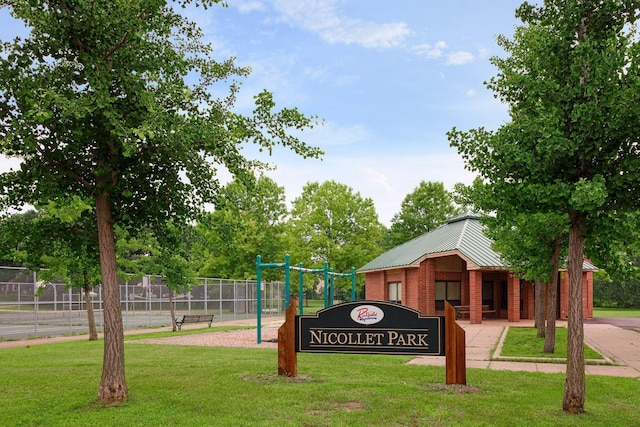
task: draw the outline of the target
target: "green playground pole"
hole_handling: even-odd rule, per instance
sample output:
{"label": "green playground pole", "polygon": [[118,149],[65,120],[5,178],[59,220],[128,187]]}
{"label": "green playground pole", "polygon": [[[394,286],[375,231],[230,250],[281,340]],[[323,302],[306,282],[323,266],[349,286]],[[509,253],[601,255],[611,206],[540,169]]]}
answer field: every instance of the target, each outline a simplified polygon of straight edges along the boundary
{"label": "green playground pole", "polygon": [[303,264],[302,262],[298,264],[300,269],[299,272],[299,291],[298,296],[299,310],[299,314],[303,316],[303,310],[304,310],[303,306],[304,292],[303,280],[304,274],[302,270],[303,268]]}
{"label": "green playground pole", "polygon": [[[335,282],[334,275],[330,273],[329,280],[330,285],[329,290],[330,294],[329,295],[329,302],[330,306],[333,306],[334,304],[334,288]],[[333,269],[329,272],[333,273]]]}
{"label": "green playground pole", "polygon": [[352,302],[355,301],[356,297],[356,276],[355,267],[352,267],[351,272],[352,285],[351,294],[351,300]]}
{"label": "green playground pole", "polygon": [[257,343],[261,345],[261,314],[262,310],[261,295],[261,256],[257,254],[256,260],[257,288],[256,292],[257,298]]}
{"label": "green playground pole", "polygon": [[328,308],[328,285],[329,279],[328,281],[329,276],[328,267],[328,263],[326,260],[324,263],[324,272],[323,270],[324,276],[324,288],[323,292],[324,296],[324,308]]}
{"label": "green playground pole", "polygon": [[290,258],[289,254],[285,254],[285,262],[284,266],[285,270],[285,309],[289,307],[290,301]]}

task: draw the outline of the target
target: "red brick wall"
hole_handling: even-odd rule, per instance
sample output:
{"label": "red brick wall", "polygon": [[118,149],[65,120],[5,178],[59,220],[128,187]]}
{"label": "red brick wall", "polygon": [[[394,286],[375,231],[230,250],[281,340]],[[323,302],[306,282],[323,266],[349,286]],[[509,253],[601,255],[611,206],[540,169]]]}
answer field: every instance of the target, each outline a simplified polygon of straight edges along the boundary
{"label": "red brick wall", "polygon": [[365,299],[370,300],[385,300],[385,292],[389,292],[386,289],[385,272],[381,271],[365,273]]}
{"label": "red brick wall", "polygon": [[513,274],[509,274],[508,279],[508,321],[513,322],[518,322],[520,319],[520,282],[519,277]]}
{"label": "red brick wall", "polygon": [[[388,282],[402,282],[402,303],[427,315],[438,314],[435,309],[435,281],[461,281],[461,304],[482,307],[482,281],[494,281],[494,302],[497,310],[500,303],[500,283],[507,279],[509,291],[508,311],[507,318],[513,322],[534,317],[534,294],[533,287],[527,283],[523,285],[523,307],[521,313],[520,306],[520,280],[509,273],[496,271],[487,272],[473,271],[466,272],[446,271],[436,271],[434,258],[429,258],[422,263],[419,268],[398,269],[366,273],[365,298],[369,300],[388,300]],[[593,317],[593,272],[583,272],[583,311],[585,319]],[[566,319],[568,310],[568,293],[569,281],[567,272],[561,272],[559,284],[559,310],[561,319]],[[479,314],[472,314],[474,322],[480,323],[482,318],[481,309],[478,309]],[[470,279],[475,280],[472,293]],[[497,316],[506,314],[498,311]]]}
{"label": "red brick wall", "polygon": [[534,319],[535,315],[535,293],[534,284],[528,281],[523,283],[522,290],[523,309],[521,313],[521,319]]}
{"label": "red brick wall", "polygon": [[567,319],[568,313],[569,288],[569,279],[567,271],[560,273],[559,289],[558,290],[560,298],[560,319]]}
{"label": "red brick wall", "polygon": [[583,318],[593,318],[593,272],[587,271],[589,272],[583,272]]}
{"label": "red brick wall", "polygon": [[469,287],[468,285],[469,293],[470,319],[471,324],[477,324],[482,323],[482,272],[475,270],[468,271],[469,281]]}
{"label": "red brick wall", "polygon": [[425,302],[424,300],[425,307],[424,311],[421,310],[424,314],[429,315],[436,315],[435,304],[435,284],[436,278],[435,263],[435,259],[428,259],[423,262],[425,274]]}
{"label": "red brick wall", "polygon": [[411,269],[406,269],[406,281],[407,293],[403,297],[403,304],[407,306],[415,309],[420,311],[420,304],[419,300],[420,290],[421,285],[420,282],[420,268],[413,268]]}

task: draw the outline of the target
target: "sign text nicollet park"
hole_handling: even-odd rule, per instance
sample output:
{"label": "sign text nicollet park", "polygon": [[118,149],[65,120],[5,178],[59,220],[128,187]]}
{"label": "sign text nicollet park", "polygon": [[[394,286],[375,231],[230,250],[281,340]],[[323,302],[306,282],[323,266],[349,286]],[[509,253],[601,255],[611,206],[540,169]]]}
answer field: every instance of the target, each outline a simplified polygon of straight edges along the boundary
{"label": "sign text nicollet park", "polygon": [[440,356],[445,355],[444,340],[444,316],[421,316],[419,312],[410,308],[396,304],[379,301],[360,301],[341,304],[324,309],[313,315],[296,316],[296,352],[365,353],[388,354],[414,354]]}

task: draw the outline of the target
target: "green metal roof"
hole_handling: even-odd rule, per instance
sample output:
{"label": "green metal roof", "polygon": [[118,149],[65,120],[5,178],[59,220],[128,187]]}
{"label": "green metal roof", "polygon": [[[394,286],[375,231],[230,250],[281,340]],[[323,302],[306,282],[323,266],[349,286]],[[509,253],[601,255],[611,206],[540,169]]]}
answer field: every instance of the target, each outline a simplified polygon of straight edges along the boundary
{"label": "green metal roof", "polygon": [[430,255],[448,252],[457,252],[464,258],[482,268],[507,268],[498,254],[491,249],[492,241],[483,234],[483,227],[479,220],[481,216],[470,213],[466,213],[451,219],[445,224],[425,234],[392,249],[384,253],[359,269],[358,272],[363,272],[415,266],[417,267],[422,260]]}
{"label": "green metal roof", "polygon": [[[493,241],[483,234],[484,227],[480,222],[480,215],[468,212],[451,219],[445,224],[425,234],[392,249],[382,254],[357,270],[361,273],[398,268],[417,267],[424,259],[436,254],[455,253],[462,257],[468,264],[467,269],[506,269],[509,267],[491,247]],[[583,269],[595,271],[596,267],[585,261]]]}

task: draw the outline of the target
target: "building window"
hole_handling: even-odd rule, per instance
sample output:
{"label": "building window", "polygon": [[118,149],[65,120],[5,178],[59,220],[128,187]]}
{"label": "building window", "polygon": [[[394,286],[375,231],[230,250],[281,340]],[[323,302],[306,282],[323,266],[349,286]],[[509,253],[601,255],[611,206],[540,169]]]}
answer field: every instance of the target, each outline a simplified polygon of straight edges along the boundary
{"label": "building window", "polygon": [[401,304],[402,297],[402,293],[401,282],[392,282],[388,283],[388,301],[396,303]]}
{"label": "building window", "polygon": [[461,304],[460,293],[460,281],[436,281],[435,286],[436,284],[435,306],[436,310],[444,310],[444,302],[447,301],[454,306]]}

